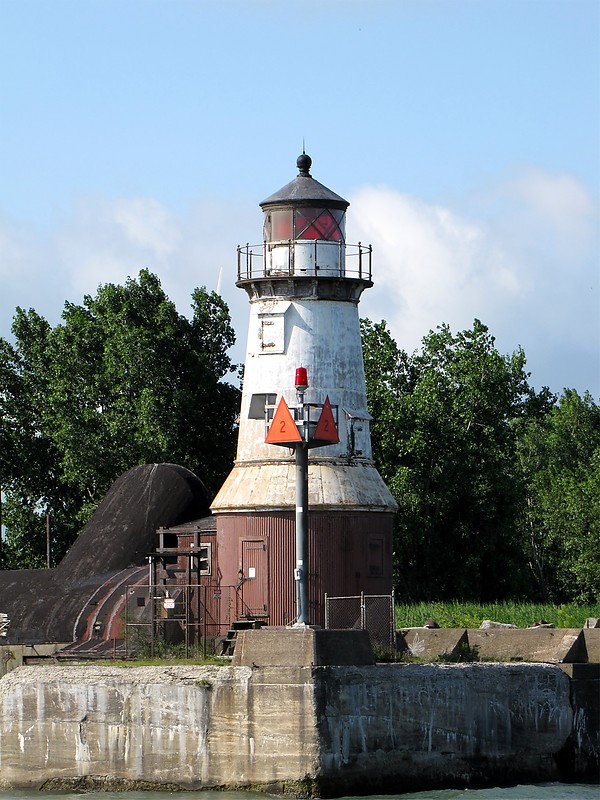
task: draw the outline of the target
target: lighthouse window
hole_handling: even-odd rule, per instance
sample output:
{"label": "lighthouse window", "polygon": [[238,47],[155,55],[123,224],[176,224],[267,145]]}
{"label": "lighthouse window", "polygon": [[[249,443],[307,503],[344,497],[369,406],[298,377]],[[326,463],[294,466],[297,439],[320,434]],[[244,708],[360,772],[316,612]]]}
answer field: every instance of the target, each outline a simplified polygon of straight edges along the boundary
{"label": "lighthouse window", "polygon": [[265,218],[264,235],[265,241],[274,241],[289,240],[292,236],[292,209],[278,210],[268,212]]}
{"label": "lighthouse window", "polygon": [[211,575],[211,556],[212,544],[200,544],[198,555],[198,571],[200,575]]}
{"label": "lighthouse window", "polygon": [[313,208],[302,208],[296,210],[295,227],[295,239],[316,239],[330,241],[344,241],[343,225],[344,217],[344,211]]}
{"label": "lighthouse window", "polygon": [[380,577],[384,575],[384,568],[383,557],[384,553],[383,538],[375,535],[370,535],[368,545],[368,574],[372,577]]}

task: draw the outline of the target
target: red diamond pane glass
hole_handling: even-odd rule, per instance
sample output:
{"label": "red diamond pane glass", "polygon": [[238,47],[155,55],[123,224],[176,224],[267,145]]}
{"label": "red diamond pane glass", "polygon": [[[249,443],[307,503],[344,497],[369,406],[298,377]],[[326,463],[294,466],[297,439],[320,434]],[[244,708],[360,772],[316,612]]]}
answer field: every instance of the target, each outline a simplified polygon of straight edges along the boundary
{"label": "red diamond pane glass", "polygon": [[330,241],[344,241],[344,211],[313,208],[301,208],[296,210],[294,235],[296,239],[316,239]]}

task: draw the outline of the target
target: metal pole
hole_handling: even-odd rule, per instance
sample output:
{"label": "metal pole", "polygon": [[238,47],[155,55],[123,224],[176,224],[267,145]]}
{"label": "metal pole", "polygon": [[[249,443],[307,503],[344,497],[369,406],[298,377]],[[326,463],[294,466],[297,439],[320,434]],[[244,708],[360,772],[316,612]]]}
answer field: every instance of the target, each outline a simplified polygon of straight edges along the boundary
{"label": "metal pole", "polygon": [[[204,614],[202,619],[203,631],[203,658],[207,658],[207,599],[208,587],[204,585],[203,590],[203,594]],[[199,589],[199,598],[200,596],[200,587]]]}
{"label": "metal pole", "polygon": [[[184,587],[185,613],[185,655],[186,659],[189,658],[189,638],[190,616],[190,584]],[[188,558],[188,571],[190,561]]]}
{"label": "metal pole", "polygon": [[126,595],[124,612],[125,616],[124,633],[124,637],[125,659],[129,658],[128,657],[128,617],[129,597],[129,593],[126,588]]}
{"label": "metal pole", "polygon": [[152,593],[152,607],[151,628],[150,651],[150,655],[153,659],[154,655],[155,631],[156,625],[156,607],[158,596],[159,595]]}
{"label": "metal pole", "polygon": [[309,625],[308,580],[308,448],[305,442],[300,442],[295,446],[296,482],[296,568],[297,624]]}
{"label": "metal pole", "polygon": [[395,594],[394,589],[392,589],[391,598],[391,615],[390,623],[391,645],[391,651],[393,655],[393,660],[396,661],[397,655],[397,641],[395,621]]}
{"label": "metal pole", "polygon": [[50,569],[51,567],[51,516],[48,512],[46,515],[46,554],[47,568]]}
{"label": "metal pole", "polygon": [[364,591],[361,591],[360,600],[360,620],[361,630],[365,630],[366,628],[365,600]]}

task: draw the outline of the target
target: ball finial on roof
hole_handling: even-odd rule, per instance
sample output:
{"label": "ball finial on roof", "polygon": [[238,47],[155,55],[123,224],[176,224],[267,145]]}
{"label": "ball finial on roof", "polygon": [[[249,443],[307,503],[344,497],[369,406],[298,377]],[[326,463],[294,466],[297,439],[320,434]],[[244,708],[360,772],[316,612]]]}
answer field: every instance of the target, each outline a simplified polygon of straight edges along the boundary
{"label": "ball finial on roof", "polygon": [[302,154],[298,157],[296,162],[299,172],[295,178],[259,204],[263,210],[276,206],[289,206],[289,205],[336,209],[345,211],[350,203],[313,178],[309,171],[313,161],[303,150]]}
{"label": "ball finial on roof", "polygon": [[303,152],[297,159],[296,163],[299,170],[299,175],[307,177],[310,176],[309,171],[312,163],[312,159],[307,154]]}

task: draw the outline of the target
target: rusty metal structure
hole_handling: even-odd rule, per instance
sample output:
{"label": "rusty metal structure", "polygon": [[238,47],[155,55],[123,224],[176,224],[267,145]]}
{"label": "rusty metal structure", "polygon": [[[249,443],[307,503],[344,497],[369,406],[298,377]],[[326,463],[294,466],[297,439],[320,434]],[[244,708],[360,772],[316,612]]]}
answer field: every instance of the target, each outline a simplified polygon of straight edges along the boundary
{"label": "rusty metal structure", "polygon": [[308,462],[308,589],[311,624],[324,625],[324,595],[391,594],[392,582],[392,520],[397,505],[372,462],[358,307],[362,291],[372,286],[371,247],[346,244],[345,219],[348,202],[311,177],[311,158],[304,153],[297,159],[298,176],[263,202],[263,244],[238,248],[237,286],[247,292],[251,304],[237,455],[235,466],[210,507],[216,517],[216,539],[219,573],[225,586],[239,584],[244,606],[256,617],[271,625],[289,625],[296,619],[295,474],[294,453],[265,442],[270,409],[282,398],[292,407],[296,399],[295,370],[302,366],[310,377],[306,402],[322,405],[327,397],[339,410],[337,422],[339,441],[314,451]]}
{"label": "rusty metal structure", "polygon": [[[122,656],[127,602],[131,592],[147,598],[149,594],[149,571],[148,556],[155,548],[156,531],[207,516],[209,499],[206,489],[200,480],[187,469],[173,464],[149,464],[136,467],[123,474],[113,485],[87,525],[58,566],[52,569],[0,571],[0,607],[11,621],[2,643],[28,645],[34,649],[38,644],[54,645],[63,658],[110,657]],[[137,607],[137,615],[141,619],[148,615],[147,602]]]}
{"label": "rusty metal structure", "polygon": [[242,579],[233,584],[224,584],[220,570],[216,542],[216,520],[214,516],[207,517],[170,527],[160,527],[156,533],[156,546],[149,556],[149,572],[146,586],[128,586],[125,616],[125,649],[129,652],[136,651],[136,642],[143,641],[151,652],[156,651],[159,641],[168,645],[183,645],[184,654],[222,652],[222,644],[233,629],[261,624],[264,616],[248,604]]}

